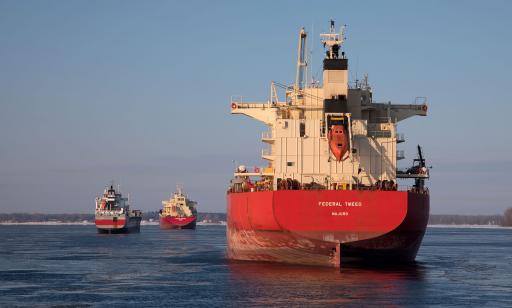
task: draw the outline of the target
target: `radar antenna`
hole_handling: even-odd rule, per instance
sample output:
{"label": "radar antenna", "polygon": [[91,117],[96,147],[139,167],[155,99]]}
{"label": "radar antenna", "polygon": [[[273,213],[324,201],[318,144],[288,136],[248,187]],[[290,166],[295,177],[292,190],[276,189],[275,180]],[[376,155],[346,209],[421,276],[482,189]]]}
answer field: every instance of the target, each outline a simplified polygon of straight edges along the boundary
{"label": "radar antenna", "polygon": [[[346,25],[341,26],[339,34],[336,32],[335,25],[335,21],[331,19],[330,22],[330,28],[329,33],[320,34],[323,46],[329,48],[326,52],[326,59],[335,59],[339,58],[339,51],[343,44],[345,40],[345,33]],[[342,58],[344,58],[344,52],[342,52]]]}

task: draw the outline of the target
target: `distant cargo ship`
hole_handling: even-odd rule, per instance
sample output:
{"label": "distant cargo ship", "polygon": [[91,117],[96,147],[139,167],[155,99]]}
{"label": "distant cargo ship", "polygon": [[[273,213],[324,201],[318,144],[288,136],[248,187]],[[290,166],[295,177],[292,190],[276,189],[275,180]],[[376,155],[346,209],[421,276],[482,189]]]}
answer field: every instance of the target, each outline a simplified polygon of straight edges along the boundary
{"label": "distant cargo ship", "polygon": [[[269,100],[265,102],[246,102],[237,97],[231,99],[231,113],[246,115],[267,125],[269,129],[262,136],[262,141],[269,146],[262,151],[262,158],[268,161],[268,165],[251,169],[241,166],[236,169],[227,196],[227,226],[228,258],[240,260],[270,261],[339,267],[344,261],[395,262],[401,263],[414,261],[426,229],[429,215],[429,191],[424,182],[430,176],[420,149],[412,167],[404,171],[397,170],[397,160],[404,158],[402,151],[397,151],[397,144],[405,141],[397,131],[397,123],[413,116],[427,116],[426,98],[411,104],[375,103],[367,77],[350,85],[348,79],[348,60],[342,50],[344,31],[337,32],[332,20],[329,33],[321,34],[321,41],[326,50],[323,62],[323,84],[308,80],[308,53],[306,49],[307,34],[303,28],[298,35],[299,45],[295,83],[289,87],[272,81]],[[414,180],[414,186],[400,188],[396,180],[401,178]],[[286,99],[280,102],[277,93],[278,86],[284,89]]]}
{"label": "distant cargo ship", "polygon": [[160,211],[160,227],[163,229],[195,229],[197,217],[196,202],[188,199],[186,195],[182,193],[182,189],[178,187],[177,190],[169,200],[162,201],[163,207]]}
{"label": "distant cargo ship", "polygon": [[120,192],[116,192],[112,185],[106,188],[102,196],[96,198],[95,221],[96,226],[99,233],[123,233],[140,232],[140,225],[142,217],[141,211],[137,210],[131,210],[128,203],[128,199],[123,197]]}

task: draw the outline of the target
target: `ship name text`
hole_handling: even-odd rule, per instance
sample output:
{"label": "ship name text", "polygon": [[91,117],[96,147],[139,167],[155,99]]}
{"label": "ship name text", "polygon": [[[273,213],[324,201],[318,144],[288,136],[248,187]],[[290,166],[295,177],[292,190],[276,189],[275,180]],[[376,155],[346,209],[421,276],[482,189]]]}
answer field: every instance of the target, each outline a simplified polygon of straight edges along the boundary
{"label": "ship name text", "polygon": [[350,207],[359,207],[363,205],[361,201],[319,201],[318,204],[318,206],[325,207],[343,207],[341,206]]}

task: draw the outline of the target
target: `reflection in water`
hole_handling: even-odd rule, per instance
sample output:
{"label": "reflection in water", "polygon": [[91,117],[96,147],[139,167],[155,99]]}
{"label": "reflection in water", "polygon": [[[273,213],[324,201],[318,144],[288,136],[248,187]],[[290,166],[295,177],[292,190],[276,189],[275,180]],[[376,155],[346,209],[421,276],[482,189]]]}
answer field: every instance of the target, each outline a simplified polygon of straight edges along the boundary
{"label": "reflection in water", "polygon": [[259,305],[273,304],[282,305],[300,305],[347,304],[360,299],[370,300],[377,305],[396,304],[398,300],[406,298],[413,299],[423,295],[422,283],[424,270],[420,264],[414,264],[409,266],[392,268],[344,267],[340,269],[330,268],[297,266],[269,263],[239,262],[229,262],[232,287],[238,290],[243,298],[252,298],[252,304]]}
{"label": "reflection in water", "polygon": [[197,234],[196,230],[190,229],[160,229],[165,238],[170,239],[174,241],[187,241],[194,240],[197,238]]}
{"label": "reflection in water", "polygon": [[196,243],[197,239],[197,235],[194,229],[160,229],[162,239],[162,242],[171,243],[171,244],[165,245],[161,248],[164,255],[167,256],[167,260],[179,264],[189,262],[190,259],[192,259],[189,255],[191,249],[197,249],[194,247],[189,247],[188,245],[184,245],[181,243]]}

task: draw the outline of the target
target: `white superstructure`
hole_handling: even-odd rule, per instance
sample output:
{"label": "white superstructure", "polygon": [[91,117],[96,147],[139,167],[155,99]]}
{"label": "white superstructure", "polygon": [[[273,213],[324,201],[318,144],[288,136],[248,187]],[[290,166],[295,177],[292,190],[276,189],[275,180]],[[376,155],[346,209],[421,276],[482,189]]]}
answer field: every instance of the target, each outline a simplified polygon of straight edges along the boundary
{"label": "white superstructure", "polygon": [[129,210],[128,198],[123,197],[122,195],[113,188],[113,184],[109,188],[105,188],[102,196],[95,199],[96,206],[95,210],[96,216],[107,215],[118,215],[127,213]]}
{"label": "white superstructure", "polygon": [[[297,180],[300,184],[319,183],[329,189],[351,189],[353,185],[370,186],[386,181],[396,181],[397,160],[403,158],[403,152],[398,151],[397,146],[403,139],[397,133],[397,123],[414,115],[426,116],[427,112],[426,99],[420,103],[410,104],[377,103],[372,100],[372,91],[366,75],[362,82],[356,81],[355,86],[349,86],[348,75],[348,61],[341,49],[344,39],[343,32],[337,33],[331,20],[330,31],[321,35],[326,54],[323,64],[323,85],[316,82],[307,82],[308,66],[306,47],[307,33],[302,29],[299,34],[297,73],[294,85],[286,87],[272,81],[270,101],[264,102],[247,102],[232,98],[231,105],[231,113],[249,116],[267,125],[268,129],[262,136],[262,140],[267,146],[262,151],[262,158],[268,161],[268,166],[234,174],[239,177],[259,176],[271,186],[267,189],[277,189],[278,182],[284,179]],[[330,148],[328,133],[335,120],[340,120],[347,129],[349,145],[349,149],[341,160],[336,159]],[[285,88],[285,101],[278,101],[277,87]]]}
{"label": "white superstructure", "polygon": [[174,192],[171,198],[167,200],[162,201],[163,208],[160,212],[160,217],[164,217],[168,216],[173,217],[191,217],[197,215],[196,206],[197,203],[195,201],[189,200],[180,187],[178,187],[176,192]]}

